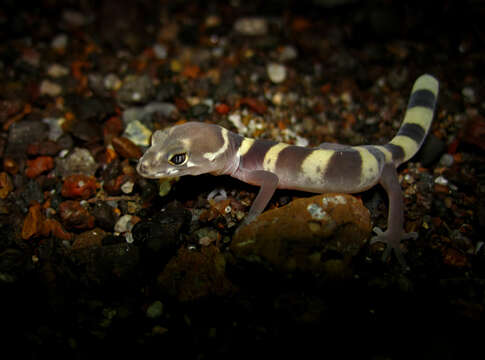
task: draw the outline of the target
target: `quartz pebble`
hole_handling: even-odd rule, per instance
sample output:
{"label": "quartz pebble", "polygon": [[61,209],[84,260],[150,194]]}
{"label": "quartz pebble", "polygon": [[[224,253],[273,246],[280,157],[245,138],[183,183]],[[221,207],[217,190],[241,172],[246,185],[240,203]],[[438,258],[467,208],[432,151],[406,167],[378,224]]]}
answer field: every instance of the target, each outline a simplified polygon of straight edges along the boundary
{"label": "quartz pebble", "polygon": [[65,177],[75,174],[81,174],[89,176],[93,176],[98,166],[96,162],[89,151],[89,150],[81,148],[75,148],[65,159],[59,158],[57,160],[57,165],[56,169],[60,176]]}
{"label": "quartz pebble", "polygon": [[138,76],[130,75],[125,78],[121,87],[118,91],[117,95],[120,103],[125,104],[131,104],[146,103],[154,94],[155,90],[151,79],[147,76]]}
{"label": "quartz pebble", "polygon": [[66,47],[68,42],[68,38],[66,34],[59,34],[52,39],[51,43],[51,47],[54,49],[59,51],[59,50],[63,51]]}
{"label": "quartz pebble", "polygon": [[48,75],[54,78],[57,78],[65,76],[69,74],[69,69],[59,64],[53,64],[49,66],[47,70]]}
{"label": "quartz pebble", "polygon": [[58,84],[48,80],[43,80],[40,85],[39,90],[39,91],[41,95],[46,95],[54,97],[60,95],[62,91],[62,87]]}
{"label": "quartz pebble", "polygon": [[268,24],[266,18],[256,17],[244,17],[246,18],[241,18],[237,20],[234,24],[234,30],[241,35],[254,36],[266,35],[268,31]]}
{"label": "quartz pebble", "polygon": [[283,82],[286,78],[286,67],[283,65],[275,63],[271,63],[267,65],[267,72],[268,76],[273,83],[277,84]]}

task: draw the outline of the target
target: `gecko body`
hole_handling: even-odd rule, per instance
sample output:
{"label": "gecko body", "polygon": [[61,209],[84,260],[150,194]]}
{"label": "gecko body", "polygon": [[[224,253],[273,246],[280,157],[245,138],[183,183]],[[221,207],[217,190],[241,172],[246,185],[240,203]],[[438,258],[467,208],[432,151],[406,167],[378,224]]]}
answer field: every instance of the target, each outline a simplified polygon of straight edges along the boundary
{"label": "gecko body", "polygon": [[325,143],[317,147],[302,147],[274,141],[252,139],[241,136],[217,125],[194,122],[190,122],[153,133],[151,146],[145,153],[138,163],[137,170],[141,176],[149,178],[160,178],[209,173],[216,175],[229,175],[253,185],[261,187],[243,223],[250,223],[264,210],[277,188],[299,190],[316,193],[334,192],[347,193],[356,193],[364,191],[379,183],[385,188],[389,199],[388,224],[387,231],[378,233],[371,241],[380,241],[387,244],[383,257],[387,257],[393,248],[400,262],[405,263],[400,250],[401,239],[411,236],[403,232],[403,200],[396,169],[400,164],[410,159],[419,149],[423,143],[431,125],[438,92],[438,82],[434,77],[425,74],[419,77],[414,84],[401,128],[393,139],[385,145],[348,146],[339,144]]}

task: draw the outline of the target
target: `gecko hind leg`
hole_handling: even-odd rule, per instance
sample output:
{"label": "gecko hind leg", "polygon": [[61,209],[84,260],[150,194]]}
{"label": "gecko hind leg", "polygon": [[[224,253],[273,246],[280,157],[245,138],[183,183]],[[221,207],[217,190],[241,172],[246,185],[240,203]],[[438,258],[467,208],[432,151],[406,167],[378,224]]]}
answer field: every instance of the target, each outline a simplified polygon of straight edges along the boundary
{"label": "gecko hind leg", "polygon": [[386,244],[386,248],[382,256],[383,261],[386,261],[389,256],[393,252],[401,265],[405,268],[407,268],[406,262],[403,255],[403,251],[401,248],[401,241],[404,239],[417,239],[417,233],[405,233],[403,229],[404,218],[403,209],[403,200],[401,188],[399,183],[396,169],[393,163],[391,163],[384,166],[381,174],[380,183],[386,191],[389,200],[388,221],[388,225],[386,231],[383,231],[378,228],[374,228],[375,236],[371,238],[370,242],[371,244],[378,241]]}

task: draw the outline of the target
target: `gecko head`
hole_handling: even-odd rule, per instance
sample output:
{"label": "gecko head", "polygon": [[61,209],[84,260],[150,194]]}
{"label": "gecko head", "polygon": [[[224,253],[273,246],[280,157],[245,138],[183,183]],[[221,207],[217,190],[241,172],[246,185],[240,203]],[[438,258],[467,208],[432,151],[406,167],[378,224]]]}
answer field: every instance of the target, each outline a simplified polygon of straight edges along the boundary
{"label": "gecko head", "polygon": [[194,122],[188,122],[163,130],[157,130],[152,134],[151,145],[139,161],[137,166],[137,170],[140,175],[147,178],[167,178],[188,175],[196,175],[213,172],[217,172],[223,169],[225,164],[225,153],[229,144],[227,130],[216,125]]}

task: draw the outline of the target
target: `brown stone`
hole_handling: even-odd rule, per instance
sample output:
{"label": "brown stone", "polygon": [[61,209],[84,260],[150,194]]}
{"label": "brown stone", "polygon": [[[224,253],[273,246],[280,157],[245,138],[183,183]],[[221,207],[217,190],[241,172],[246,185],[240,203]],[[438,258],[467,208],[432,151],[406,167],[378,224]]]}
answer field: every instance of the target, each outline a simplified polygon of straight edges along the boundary
{"label": "brown stone", "polygon": [[258,262],[281,271],[324,271],[324,264],[325,256],[328,251],[336,252],[347,258],[355,255],[367,241],[371,231],[371,224],[369,211],[363,206],[362,201],[348,194],[324,194],[313,197],[298,199],[283,207],[267,211],[262,214],[253,222],[237,231],[231,243],[231,250],[237,258]]}

